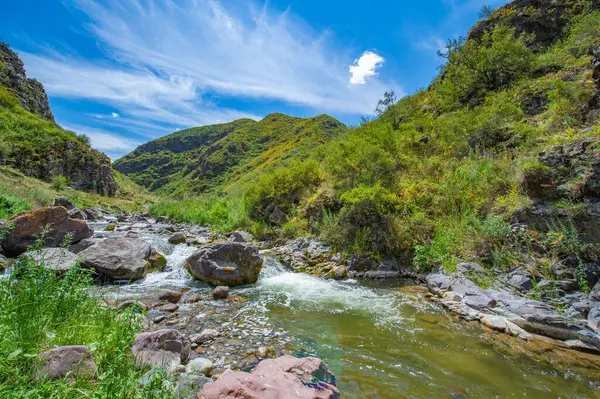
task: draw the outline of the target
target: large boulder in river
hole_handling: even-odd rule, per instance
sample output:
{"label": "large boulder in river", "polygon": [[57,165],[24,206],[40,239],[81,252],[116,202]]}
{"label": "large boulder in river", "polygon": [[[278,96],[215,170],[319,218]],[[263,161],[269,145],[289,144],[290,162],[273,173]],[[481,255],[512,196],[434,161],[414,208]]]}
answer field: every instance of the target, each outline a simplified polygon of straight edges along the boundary
{"label": "large boulder in river", "polygon": [[164,257],[153,250],[149,243],[138,238],[120,237],[112,237],[99,242],[79,253],[85,267],[93,268],[100,274],[107,277],[111,280],[134,280],[142,278],[150,271],[161,270],[164,266]]}
{"label": "large boulder in river", "polygon": [[76,265],[79,259],[77,255],[63,248],[44,248],[34,251],[30,251],[20,255],[20,258],[28,258],[34,260],[38,265],[42,265],[45,269],[58,272],[56,274],[66,274],[72,267]]}
{"label": "large boulder in river", "polygon": [[22,213],[13,217],[7,221],[8,230],[6,236],[2,242],[2,246],[8,256],[15,257],[25,252],[32,245],[36,242],[37,238],[42,232],[47,225],[49,227],[45,234],[43,245],[47,247],[60,247],[67,236],[71,234],[71,243],[76,243],[82,240],[93,236],[93,231],[85,221],[70,219],[66,208],[62,207],[46,207]]}
{"label": "large boulder in river", "polygon": [[202,390],[198,395],[198,399],[245,399],[268,398],[329,399],[335,399],[341,397],[334,383],[335,379],[323,361],[316,358],[296,358],[289,356],[284,356],[279,358],[263,360],[251,373],[227,371],[221,375],[217,381],[204,385]]}
{"label": "large boulder in river", "polygon": [[263,261],[259,254],[257,248],[250,244],[230,242],[221,242],[204,246],[186,260],[184,266],[193,277],[199,280],[215,285],[232,286],[252,283],[256,282],[262,267]]}

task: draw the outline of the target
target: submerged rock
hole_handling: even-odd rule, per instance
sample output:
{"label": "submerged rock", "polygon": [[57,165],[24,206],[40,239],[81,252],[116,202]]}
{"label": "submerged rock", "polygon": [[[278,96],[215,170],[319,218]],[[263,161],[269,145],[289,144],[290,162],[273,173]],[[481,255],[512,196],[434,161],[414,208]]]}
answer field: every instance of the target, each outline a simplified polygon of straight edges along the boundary
{"label": "submerged rock", "polygon": [[315,358],[303,358],[299,359],[289,356],[285,356],[275,359],[268,359],[261,362],[251,373],[226,371],[215,382],[206,384],[198,395],[198,399],[220,399],[235,398],[242,399],[275,398],[338,399],[340,395],[335,385],[335,379],[323,361]]}
{"label": "submerged rock", "polygon": [[147,272],[154,270],[161,270],[164,266],[164,262],[157,262],[156,258],[152,259],[153,250],[147,242],[137,238],[115,237],[111,237],[100,242],[86,249],[79,254],[82,259],[83,265],[90,268],[94,268],[98,273],[112,280],[135,280],[144,277]]}
{"label": "submerged rock", "polygon": [[93,236],[93,230],[89,227],[85,221],[70,219],[67,210],[63,207],[47,207],[37,209],[32,211],[24,212],[9,219],[6,224],[11,226],[1,244],[7,255],[14,257],[26,252],[28,248],[36,242],[38,236],[47,228],[43,245],[47,247],[60,247],[69,234],[71,238],[71,243],[76,243],[82,240]]}
{"label": "submerged rock", "polygon": [[79,377],[92,377],[96,371],[96,366],[93,360],[92,354],[88,347],[84,346],[62,346],[44,352],[39,355],[41,362],[39,369],[36,375],[36,380],[40,380],[46,378],[50,380],[62,379],[66,377],[72,379]]}
{"label": "submerged rock", "polygon": [[226,299],[229,295],[229,287],[225,286],[217,286],[212,292],[212,298],[216,300]]}
{"label": "submerged rock", "polygon": [[259,256],[258,251],[253,245],[247,244],[228,242],[222,242],[208,245],[200,249],[186,260],[184,265],[187,271],[196,279],[215,285],[231,286],[254,283],[257,281],[263,262],[262,258]]}
{"label": "submerged rock", "polygon": [[150,367],[160,365],[171,367],[179,366],[187,357],[189,353],[189,348],[184,336],[179,331],[171,329],[157,330],[159,331],[141,333],[135,339],[132,350],[136,360],[136,364],[140,367]]}

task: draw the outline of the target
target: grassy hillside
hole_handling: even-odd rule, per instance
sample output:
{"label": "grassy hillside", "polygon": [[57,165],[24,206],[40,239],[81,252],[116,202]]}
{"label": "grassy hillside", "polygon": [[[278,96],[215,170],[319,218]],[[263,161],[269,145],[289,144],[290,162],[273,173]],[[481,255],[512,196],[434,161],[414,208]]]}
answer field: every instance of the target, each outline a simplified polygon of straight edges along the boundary
{"label": "grassy hillside", "polygon": [[144,145],[114,163],[116,169],[128,175],[136,182],[164,194],[179,196],[192,193],[199,193],[219,190],[230,193],[238,193],[259,175],[273,171],[276,167],[282,167],[297,159],[305,159],[314,148],[338,135],[346,129],[342,123],[326,115],[305,119],[292,117],[281,114],[271,114],[259,122],[246,119],[238,120],[230,123],[193,128],[174,133]]}
{"label": "grassy hillside", "polygon": [[[522,262],[525,255],[513,247],[510,223],[517,213],[532,206],[523,183],[524,176],[543,172],[549,167],[539,164],[538,153],[557,145],[598,139],[599,83],[592,70],[592,54],[600,55],[600,14],[596,1],[534,2],[517,0],[495,11],[471,30],[469,38],[450,42],[443,56],[446,63],[430,87],[398,101],[383,101],[379,118],[356,128],[344,131],[329,142],[307,151],[307,157],[292,159],[281,169],[261,168],[259,159],[252,163],[251,179],[244,180],[238,173],[247,169],[238,167],[225,176],[231,179],[220,184],[224,187],[236,185],[236,178],[246,182],[242,205],[229,195],[219,200],[198,198],[182,204],[167,202],[156,204],[151,211],[184,220],[205,222],[213,220],[230,228],[236,224],[260,231],[270,231],[287,236],[314,234],[346,252],[405,259],[424,270],[441,264],[450,269],[460,260],[476,260],[490,266],[504,267]],[[573,237],[568,226],[555,226],[548,234],[532,232],[532,245],[547,254],[556,253],[551,247],[563,245]],[[563,200],[549,205],[563,209],[578,208],[584,199],[574,191],[588,177],[575,174]]]}

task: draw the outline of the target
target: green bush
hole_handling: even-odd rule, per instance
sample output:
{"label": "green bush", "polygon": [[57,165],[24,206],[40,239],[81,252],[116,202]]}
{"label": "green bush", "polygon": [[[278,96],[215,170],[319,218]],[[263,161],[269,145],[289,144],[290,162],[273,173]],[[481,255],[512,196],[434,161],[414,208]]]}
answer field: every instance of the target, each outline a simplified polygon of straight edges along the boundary
{"label": "green bush", "polygon": [[69,181],[68,177],[61,175],[56,175],[51,178],[51,185],[53,189],[58,190],[62,190],[66,188],[69,182]]}

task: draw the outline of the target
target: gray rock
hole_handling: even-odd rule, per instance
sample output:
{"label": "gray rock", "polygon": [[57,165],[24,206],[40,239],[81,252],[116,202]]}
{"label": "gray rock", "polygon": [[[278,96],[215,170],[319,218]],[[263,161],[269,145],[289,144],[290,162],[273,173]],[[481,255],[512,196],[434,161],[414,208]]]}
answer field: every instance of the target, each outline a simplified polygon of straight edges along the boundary
{"label": "gray rock", "polygon": [[8,260],[4,255],[0,254],[0,270],[1,270],[5,269],[8,263]]}
{"label": "gray rock", "polygon": [[167,377],[168,371],[166,367],[161,365],[153,367],[147,372],[138,380],[138,384],[143,387],[152,385],[156,380],[162,380]]}
{"label": "gray rock", "polygon": [[189,353],[189,346],[184,337],[179,331],[171,329],[164,329],[156,331],[141,333],[135,339],[132,350],[136,360],[137,367],[150,367],[158,365],[169,367],[174,367],[180,365],[187,357]]}
{"label": "gray rock", "polygon": [[210,378],[204,375],[196,373],[187,373],[182,375],[174,391],[175,397],[179,399],[196,399],[198,393],[203,389],[204,385],[214,381]]}
{"label": "gray rock", "polygon": [[485,273],[485,269],[480,265],[474,262],[465,262],[457,264],[456,268],[458,273],[463,275],[467,275],[479,273]]}
{"label": "gray rock", "polygon": [[168,303],[160,307],[160,310],[171,313],[174,312],[179,309],[179,306],[176,304],[172,303]]}
{"label": "gray rock", "polygon": [[201,333],[193,335],[190,339],[192,343],[194,343],[200,345],[213,340],[219,337],[220,333],[216,330],[212,329],[204,329]]}
{"label": "gray rock", "polygon": [[213,362],[208,359],[199,357],[197,358],[191,359],[188,363],[186,367],[186,372],[191,373],[195,372],[200,373],[206,376],[210,376],[212,372],[213,366]]}
{"label": "gray rock", "polygon": [[144,277],[146,273],[155,269],[161,269],[159,265],[153,263],[152,256],[154,252],[148,243],[140,239],[135,238],[117,237],[110,237],[86,249],[79,254],[85,267],[93,268],[100,274],[107,277],[112,280],[135,280]]}
{"label": "gray rock", "polygon": [[253,245],[239,243],[225,242],[211,244],[204,246],[186,260],[184,265],[187,271],[196,279],[215,285],[221,285],[232,286],[253,283],[257,281],[263,262],[262,258],[259,256],[258,251]]}
{"label": "gray rock", "polygon": [[39,369],[36,374],[36,380],[40,380],[45,378],[52,380],[67,378],[71,380],[78,377],[92,377],[96,371],[96,366],[93,360],[92,354],[88,347],[84,346],[61,346],[39,354],[41,362]]}
{"label": "gray rock", "polygon": [[510,279],[508,282],[509,285],[520,291],[528,291],[532,289],[533,288],[533,284],[529,276],[522,274],[514,274]]}
{"label": "gray rock", "polygon": [[75,254],[77,254],[101,241],[101,239],[97,238],[89,238],[82,240],[76,244],[69,246],[69,251]]}
{"label": "gray rock", "polygon": [[185,291],[184,290],[180,291],[166,290],[165,291],[161,291],[158,296],[158,299],[163,300],[165,300],[172,303],[178,303],[183,295]]}
{"label": "gray rock", "polygon": [[186,235],[180,232],[176,232],[169,237],[168,242],[172,244],[179,244],[186,243],[187,240]]}
{"label": "gray rock", "polygon": [[70,210],[76,209],[72,202],[63,197],[58,197],[60,198],[56,198],[53,206],[61,206],[67,209],[67,211],[72,211]]}
{"label": "gray rock", "polygon": [[220,300],[225,299],[229,296],[229,287],[225,286],[217,286],[212,292],[212,298],[216,300]]}
{"label": "gray rock", "polygon": [[101,210],[100,210],[96,208],[89,208],[87,207],[83,209],[84,214],[86,215],[86,219],[91,220],[98,220],[103,219],[104,215]]}
{"label": "gray rock", "polygon": [[37,264],[42,265],[45,269],[55,271],[59,274],[66,274],[71,268],[77,264],[79,260],[78,256],[70,252],[63,248],[43,248],[38,251],[29,251],[19,256],[19,258],[28,258],[34,260]]}
{"label": "gray rock", "polygon": [[156,222],[159,223],[164,223],[168,221],[168,217],[164,216],[159,216],[156,218]]}
{"label": "gray rock", "polygon": [[230,234],[229,238],[232,242],[247,243],[251,242],[254,240],[254,236],[250,233],[245,231],[236,230]]}
{"label": "gray rock", "polygon": [[147,310],[148,308],[149,307],[140,301],[136,300],[127,300],[122,302],[116,307],[119,309],[124,309],[132,307],[136,307],[140,309],[141,310]]}

